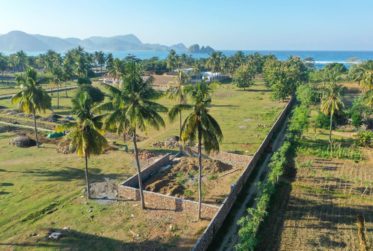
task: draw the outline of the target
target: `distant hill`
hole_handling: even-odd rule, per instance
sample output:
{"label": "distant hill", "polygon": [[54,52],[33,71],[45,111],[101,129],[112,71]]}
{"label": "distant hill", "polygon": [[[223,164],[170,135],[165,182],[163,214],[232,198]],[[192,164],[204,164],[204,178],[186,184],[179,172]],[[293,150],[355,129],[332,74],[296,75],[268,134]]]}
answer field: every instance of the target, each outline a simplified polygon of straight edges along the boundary
{"label": "distant hill", "polygon": [[[14,52],[22,50],[30,52],[43,52],[49,50],[53,50],[61,52],[80,46],[89,51],[114,51],[137,50],[146,50],[165,51],[173,49],[179,53],[192,52],[182,43],[170,46],[158,44],[144,43],[138,38],[132,34],[109,37],[92,36],[86,39],[72,38],[61,38],[34,34],[30,34],[20,31],[12,31],[6,34],[0,35],[0,51],[10,52]],[[204,49],[205,47],[199,48]]]}
{"label": "distant hill", "polygon": [[203,46],[201,47],[197,44],[193,44],[195,45],[191,45],[188,49],[189,52],[192,53],[197,53],[210,54],[215,51],[214,50],[214,49],[209,46]]}

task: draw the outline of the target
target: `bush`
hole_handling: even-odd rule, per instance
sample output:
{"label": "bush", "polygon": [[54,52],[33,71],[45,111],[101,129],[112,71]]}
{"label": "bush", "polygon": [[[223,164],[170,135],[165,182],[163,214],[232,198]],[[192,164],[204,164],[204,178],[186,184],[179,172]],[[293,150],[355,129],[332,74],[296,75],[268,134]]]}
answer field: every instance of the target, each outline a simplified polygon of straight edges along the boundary
{"label": "bush", "polygon": [[358,111],[353,111],[355,112],[352,112],[351,119],[351,121],[352,119],[351,124],[356,127],[360,127],[362,125],[363,119],[361,113]]}
{"label": "bush", "polygon": [[357,136],[357,140],[356,141],[357,145],[367,147],[373,147],[373,132],[371,131],[360,131]]}
{"label": "bush", "polygon": [[77,79],[77,83],[79,86],[84,85],[91,85],[92,83],[90,79],[88,78],[79,78]]}
{"label": "bush", "polygon": [[[330,117],[326,115],[323,113],[319,112],[315,119],[315,125],[317,128],[328,129],[329,129],[330,125]],[[332,124],[333,128],[334,128],[334,123]]]}

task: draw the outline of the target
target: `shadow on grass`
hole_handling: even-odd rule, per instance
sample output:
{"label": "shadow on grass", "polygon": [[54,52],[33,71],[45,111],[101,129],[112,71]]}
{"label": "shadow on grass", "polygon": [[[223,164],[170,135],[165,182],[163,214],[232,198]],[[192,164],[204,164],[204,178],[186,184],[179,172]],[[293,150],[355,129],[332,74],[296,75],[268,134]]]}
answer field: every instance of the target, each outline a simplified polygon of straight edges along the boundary
{"label": "shadow on grass", "polygon": [[[29,171],[21,172],[23,173],[40,177],[45,178],[50,181],[68,181],[79,180],[84,179],[84,169],[82,168],[64,167],[57,170],[34,169]],[[130,177],[130,175],[117,174],[111,173],[103,173],[101,169],[97,168],[89,168],[88,171],[91,182],[105,181],[105,179],[125,179]]]}
{"label": "shadow on grass", "polygon": [[246,92],[257,92],[261,93],[259,92],[267,93],[272,92],[272,90],[266,89],[244,89],[246,90],[242,89],[237,90],[239,91]]}
{"label": "shadow on grass", "polygon": [[[15,242],[9,243],[0,243],[0,249],[4,248],[5,249],[21,248],[30,249],[40,248],[58,250],[129,250],[176,250],[188,250],[191,248],[176,248],[175,243],[178,239],[177,237],[168,241],[168,243],[157,240],[142,241],[136,242],[127,242],[115,239],[77,231],[73,230],[53,229],[53,232],[62,232],[62,237],[58,240],[49,240],[45,238],[41,238],[36,242],[23,242],[19,243]],[[191,243],[193,240],[181,240],[184,242],[186,241]]]}

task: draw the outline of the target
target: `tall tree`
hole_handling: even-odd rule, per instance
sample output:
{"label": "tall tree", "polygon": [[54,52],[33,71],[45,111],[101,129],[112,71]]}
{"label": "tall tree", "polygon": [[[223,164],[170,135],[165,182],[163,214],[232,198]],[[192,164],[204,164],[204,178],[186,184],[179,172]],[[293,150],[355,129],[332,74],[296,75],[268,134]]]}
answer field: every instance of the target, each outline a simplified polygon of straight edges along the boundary
{"label": "tall tree", "polygon": [[244,64],[240,66],[239,67],[235,72],[233,76],[233,81],[236,83],[237,87],[242,88],[245,90],[246,87],[249,87],[254,84],[255,73],[255,69],[249,64]]}
{"label": "tall tree", "polygon": [[21,75],[17,77],[17,83],[21,90],[16,94],[12,97],[11,102],[14,104],[18,104],[19,109],[24,112],[28,114],[32,114],[34,121],[34,128],[37,147],[39,147],[38,133],[37,129],[36,120],[36,112],[45,112],[45,110],[51,108],[51,98],[48,94],[39,84],[37,80],[37,72],[31,68],[26,69],[26,74]]}
{"label": "tall tree", "polygon": [[325,115],[329,115],[330,117],[329,137],[329,141],[331,149],[332,149],[332,134],[333,118],[334,114],[344,107],[344,105],[341,96],[342,87],[334,83],[330,83],[326,89],[323,96],[321,104],[321,110]]}
{"label": "tall tree", "polygon": [[168,67],[169,71],[173,71],[177,68],[178,64],[178,57],[175,50],[171,49],[168,55],[166,60],[167,64],[167,69]]}
{"label": "tall tree", "polygon": [[94,54],[94,58],[96,65],[100,66],[100,69],[102,73],[103,71],[103,67],[105,63],[105,54],[101,51],[95,51]]}
{"label": "tall tree", "polygon": [[197,138],[198,146],[199,174],[199,178],[198,191],[199,197],[198,218],[201,219],[202,188],[202,145],[204,146],[204,150],[208,153],[212,151],[219,151],[219,144],[224,136],[218,123],[210,114],[208,108],[211,102],[211,89],[207,83],[197,83],[191,92],[192,97],[194,101],[193,110],[186,118],[182,127],[182,141],[195,141]]}
{"label": "tall tree", "polygon": [[[178,104],[172,107],[172,108],[169,112],[169,117],[172,122],[175,118],[178,113],[179,115],[179,140],[181,140],[182,122],[182,110],[190,108],[187,104],[187,97],[188,93],[191,89],[186,86],[185,86],[189,80],[189,76],[185,73],[179,69],[178,76],[177,86],[171,87],[168,91],[168,96],[172,99],[176,99],[178,100]],[[180,146],[180,151],[181,149],[181,144],[179,144]]]}
{"label": "tall tree", "polygon": [[140,192],[141,206],[144,210],[145,206],[143,192],[143,188],[141,174],[137,142],[137,130],[144,131],[149,126],[158,129],[165,126],[165,124],[159,112],[167,112],[167,108],[151,100],[157,96],[151,84],[153,79],[149,77],[146,81],[142,77],[142,70],[140,64],[134,61],[127,63],[126,75],[123,76],[123,94],[124,92],[123,101],[127,106],[125,115],[128,120],[129,131],[132,132],[132,137],[134,148],[135,157],[138,175],[138,180]]}
{"label": "tall tree", "polygon": [[95,115],[93,112],[93,108],[95,104],[88,94],[85,92],[81,92],[76,99],[72,99],[72,110],[77,118],[76,122],[66,124],[57,128],[58,131],[63,131],[68,130],[69,132],[67,136],[70,141],[71,148],[74,149],[79,156],[84,157],[85,163],[85,170],[86,192],[87,199],[91,199],[90,191],[90,187],[88,167],[88,159],[93,153],[94,155],[101,154],[107,146],[107,141],[103,134],[102,125],[102,121],[103,115]]}
{"label": "tall tree", "polygon": [[210,71],[216,72],[220,72],[222,64],[223,56],[222,52],[214,51],[208,59],[206,63],[207,67],[212,70]]}

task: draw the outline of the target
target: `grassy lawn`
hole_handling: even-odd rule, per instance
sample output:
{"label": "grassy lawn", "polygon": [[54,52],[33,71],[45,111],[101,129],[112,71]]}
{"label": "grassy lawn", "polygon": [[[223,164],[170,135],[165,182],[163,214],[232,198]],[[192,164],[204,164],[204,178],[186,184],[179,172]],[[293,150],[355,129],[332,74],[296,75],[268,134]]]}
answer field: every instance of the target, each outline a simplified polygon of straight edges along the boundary
{"label": "grassy lawn", "polygon": [[[39,149],[35,148],[23,149],[12,147],[7,145],[13,133],[1,133],[0,138],[0,171],[2,179],[0,185],[0,250],[15,250],[60,249],[60,248],[102,250],[129,250],[134,248],[165,247],[171,247],[190,248],[202,230],[207,225],[208,221],[194,222],[195,215],[164,211],[141,211],[137,202],[128,202],[122,201],[109,204],[101,204],[95,201],[86,202],[82,190],[84,186],[83,160],[74,155],[65,155],[56,153],[55,145],[45,145]],[[93,156],[90,161],[90,176],[92,181],[102,181],[107,178],[122,180],[135,173],[132,155],[117,151],[112,151],[100,156]],[[66,236],[59,241],[48,241],[46,237],[49,229],[63,230]]]}
{"label": "grassy lawn", "polygon": [[[55,144],[45,144],[39,149],[35,148],[21,149],[8,144],[9,140],[14,136],[14,132],[0,133],[0,171],[2,179],[0,183],[0,250],[72,249],[101,250],[128,250],[139,249],[145,250],[163,248],[182,250],[189,250],[207,225],[208,220],[196,221],[196,213],[153,210],[140,211],[138,202],[118,201],[108,204],[93,200],[87,202],[83,195],[84,181],[84,163],[82,159],[73,154],[67,155],[57,153]],[[250,91],[242,91],[230,85],[221,85],[214,94],[211,111],[221,125],[224,135],[222,149],[226,151],[235,151],[247,154],[254,153],[285,103],[271,100],[270,95],[262,82],[258,82]],[[118,183],[135,173],[132,154],[119,151],[111,151],[99,156],[93,156],[90,160],[90,175],[92,182],[102,182],[106,178],[113,179]],[[169,124],[165,113],[167,127],[159,131],[151,129],[144,133],[146,139],[139,144],[140,148],[152,150],[153,143],[164,140],[172,135],[178,135],[178,123]],[[68,91],[68,98],[62,93],[61,108],[55,112],[66,115],[71,105],[70,100],[75,91]],[[53,241],[46,238],[50,229],[63,230],[64,237],[58,241]],[[173,102],[163,97],[158,101],[171,108]],[[9,106],[9,100],[1,100],[0,105]],[[56,105],[56,94],[53,95],[53,104]]]}

